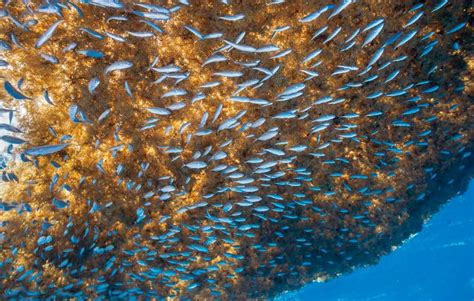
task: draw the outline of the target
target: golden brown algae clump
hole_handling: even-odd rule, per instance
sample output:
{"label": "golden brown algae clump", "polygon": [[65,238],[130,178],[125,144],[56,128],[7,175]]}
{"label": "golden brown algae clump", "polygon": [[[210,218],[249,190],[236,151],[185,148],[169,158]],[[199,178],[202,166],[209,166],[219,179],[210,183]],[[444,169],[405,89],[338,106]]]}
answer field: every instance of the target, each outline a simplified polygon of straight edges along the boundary
{"label": "golden brown algae clump", "polygon": [[37,1],[5,1],[0,6],[1,114],[13,114],[12,124],[3,120],[0,139],[9,145],[10,162],[3,172],[1,188],[0,285],[3,298],[47,297],[68,298],[129,298],[146,295],[150,298],[241,299],[269,297],[311,281],[328,279],[373,262],[421,228],[422,222],[458,191],[464,189],[472,173],[473,109],[473,83],[472,24],[467,23],[473,12],[468,1],[457,0],[420,5],[413,1],[237,1],[165,0],[140,3],[98,0],[69,1],[47,4]]}

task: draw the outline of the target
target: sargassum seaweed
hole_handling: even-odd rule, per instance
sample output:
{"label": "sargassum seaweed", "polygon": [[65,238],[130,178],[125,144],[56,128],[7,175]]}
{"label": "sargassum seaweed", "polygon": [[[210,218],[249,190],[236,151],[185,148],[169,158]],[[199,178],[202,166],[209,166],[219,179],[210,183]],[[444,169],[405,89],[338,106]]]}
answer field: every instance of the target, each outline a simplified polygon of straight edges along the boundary
{"label": "sargassum seaweed", "polygon": [[456,192],[463,190],[472,174],[473,125],[472,76],[474,68],[471,3],[459,0],[413,1],[324,1],[282,0],[248,1],[168,0],[143,2],[99,0],[33,1],[4,1],[0,6],[0,92],[2,120],[0,138],[6,145],[7,166],[2,166],[0,221],[0,289],[3,299],[47,298],[106,299],[221,299],[240,300],[269,298],[312,281],[324,281],[374,262],[421,229],[422,223]]}

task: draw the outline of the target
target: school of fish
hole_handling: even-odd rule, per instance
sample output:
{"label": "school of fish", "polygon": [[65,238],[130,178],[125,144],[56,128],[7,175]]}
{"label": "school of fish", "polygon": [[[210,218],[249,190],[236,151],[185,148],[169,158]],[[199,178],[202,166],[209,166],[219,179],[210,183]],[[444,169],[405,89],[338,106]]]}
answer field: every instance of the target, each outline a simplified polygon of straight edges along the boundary
{"label": "school of fish", "polygon": [[462,0],[397,1],[347,0],[261,0],[257,1],[211,0],[1,0],[0,15],[0,137],[10,162],[1,168],[0,197],[0,297],[6,300],[74,299],[117,300],[242,300],[271,298],[312,281],[324,281],[374,262],[420,230],[422,224],[473,175],[474,115],[472,3]]}

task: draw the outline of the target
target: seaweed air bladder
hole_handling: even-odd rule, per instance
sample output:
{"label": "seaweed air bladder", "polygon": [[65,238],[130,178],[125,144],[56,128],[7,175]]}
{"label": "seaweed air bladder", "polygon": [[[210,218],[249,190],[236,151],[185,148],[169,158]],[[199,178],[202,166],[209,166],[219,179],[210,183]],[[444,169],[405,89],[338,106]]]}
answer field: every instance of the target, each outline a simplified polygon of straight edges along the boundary
{"label": "seaweed air bladder", "polygon": [[455,193],[464,190],[473,172],[472,156],[474,131],[472,6],[469,1],[452,0],[414,1],[193,0],[131,1],[93,0],[31,1],[3,0],[0,6],[0,139],[4,149],[0,187],[0,293],[3,299],[47,298],[106,299],[248,300],[270,298],[313,281],[325,281],[364,265],[374,264],[410,236]]}

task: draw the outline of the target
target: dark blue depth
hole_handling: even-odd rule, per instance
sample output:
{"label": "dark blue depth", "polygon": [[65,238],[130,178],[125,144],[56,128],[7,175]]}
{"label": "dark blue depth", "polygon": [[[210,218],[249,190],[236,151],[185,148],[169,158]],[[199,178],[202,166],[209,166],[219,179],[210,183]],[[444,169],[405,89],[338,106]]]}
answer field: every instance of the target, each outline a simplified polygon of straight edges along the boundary
{"label": "dark blue depth", "polygon": [[474,300],[474,181],[472,181],[467,192],[463,195],[453,199],[447,204],[426,224],[421,232],[392,253],[382,258],[378,265],[357,270],[351,274],[335,279],[326,283],[313,283],[306,286],[297,292],[291,292],[281,296],[277,300],[324,301],[419,301],[467,301]]}

